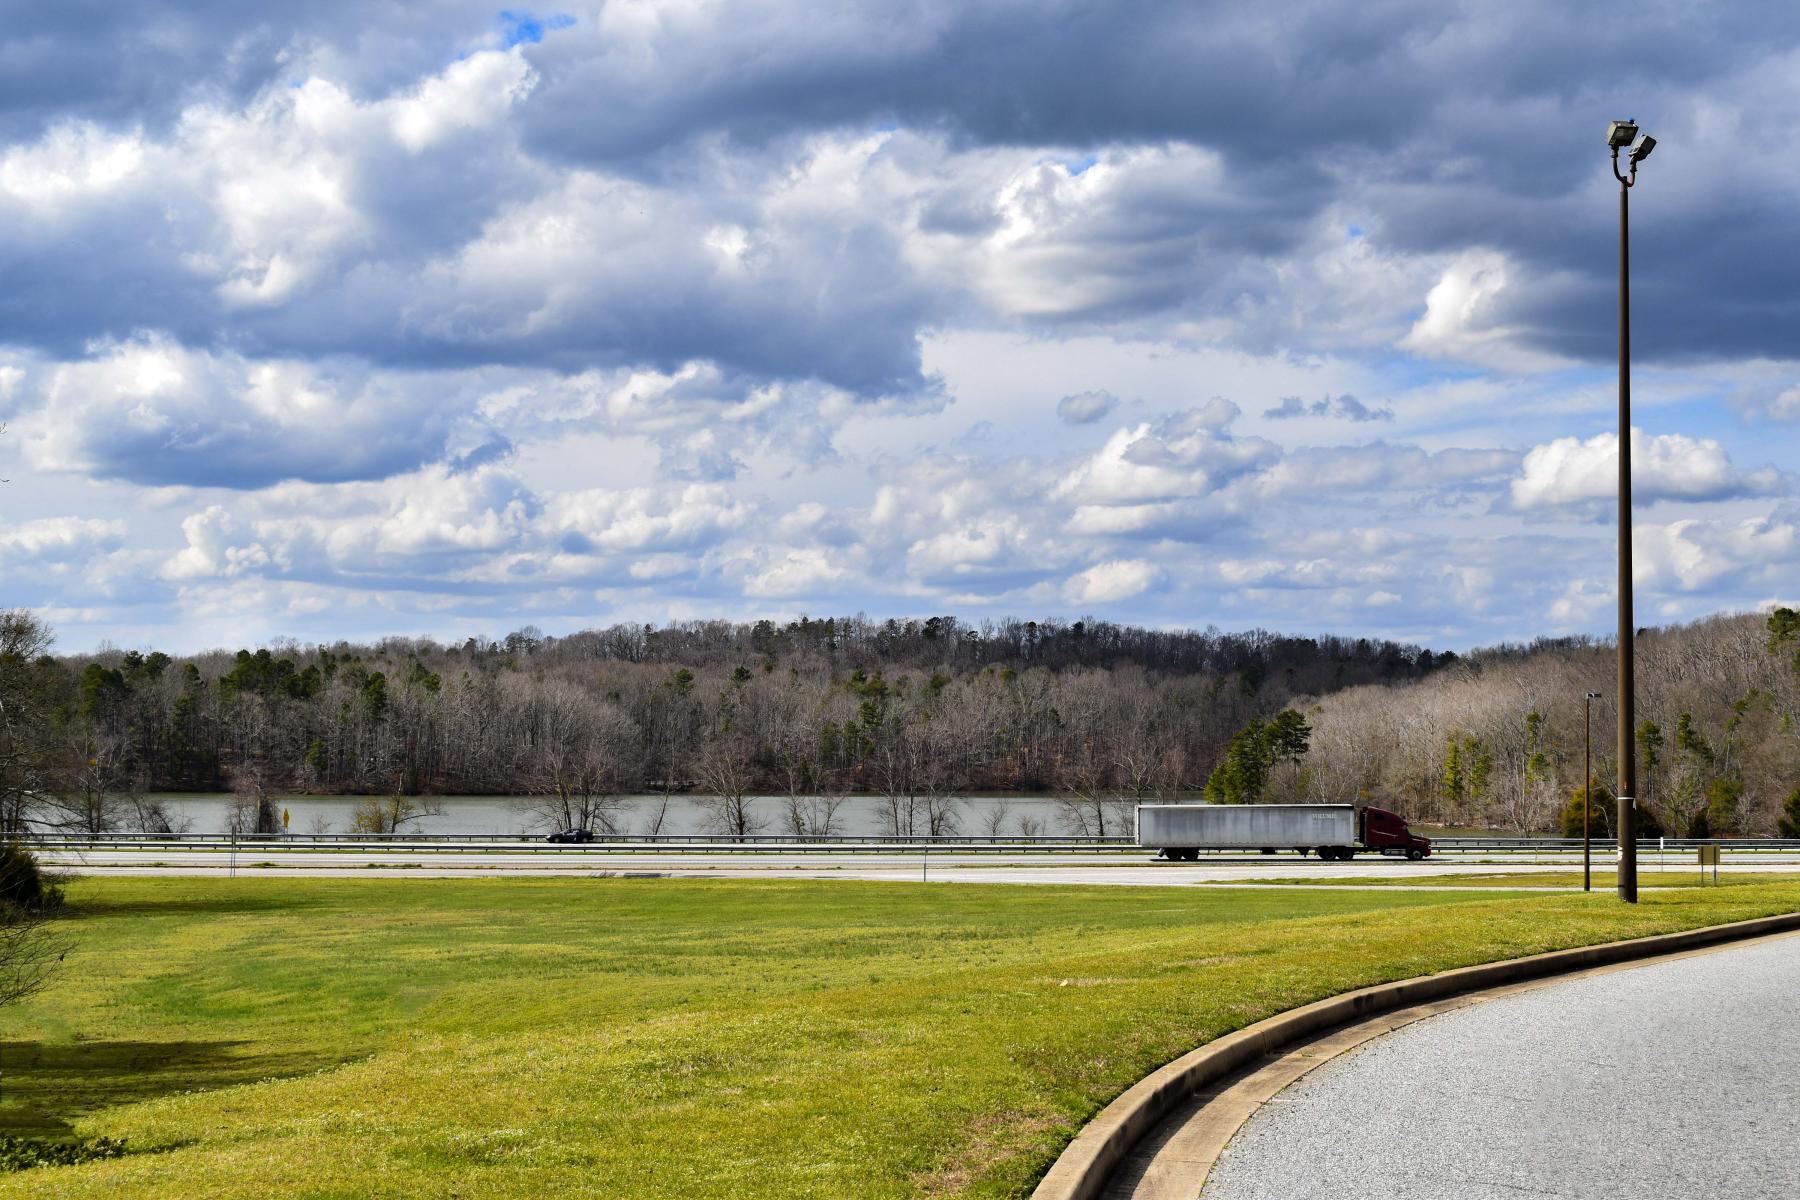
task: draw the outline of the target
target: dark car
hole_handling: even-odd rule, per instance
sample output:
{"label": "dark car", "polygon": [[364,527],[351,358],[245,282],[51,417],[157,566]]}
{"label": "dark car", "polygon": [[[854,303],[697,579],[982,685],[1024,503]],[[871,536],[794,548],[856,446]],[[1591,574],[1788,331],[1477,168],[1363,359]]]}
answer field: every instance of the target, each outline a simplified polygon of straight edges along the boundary
{"label": "dark car", "polygon": [[548,835],[546,840],[551,843],[564,844],[579,844],[593,842],[594,834],[591,830],[584,828],[571,828]]}

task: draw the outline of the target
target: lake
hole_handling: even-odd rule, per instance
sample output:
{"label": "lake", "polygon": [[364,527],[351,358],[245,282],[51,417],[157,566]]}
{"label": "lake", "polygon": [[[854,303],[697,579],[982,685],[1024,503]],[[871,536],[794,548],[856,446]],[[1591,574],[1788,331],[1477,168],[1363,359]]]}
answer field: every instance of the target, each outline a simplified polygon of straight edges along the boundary
{"label": "lake", "polygon": [[[414,802],[440,804],[442,812],[422,816],[402,826],[402,832],[454,835],[511,835],[548,832],[551,826],[528,808],[532,797],[492,796],[442,796]],[[989,834],[991,820],[998,816],[1003,835],[1018,835],[1024,827],[1049,836],[1076,833],[1055,795],[971,795],[958,798],[955,833]],[[291,833],[351,833],[355,807],[368,797],[345,795],[284,795],[277,798],[277,809],[287,809]],[[226,833],[233,797],[218,793],[159,793],[150,797],[163,803],[178,830],[196,833]],[[892,833],[883,811],[882,796],[847,796],[838,811],[837,833],[853,837]],[[660,832],[680,836],[710,833],[704,795],[669,795]],[[623,834],[649,834],[665,798],[656,794],[619,795],[615,824]],[[786,833],[786,797],[754,797],[748,802],[765,835]],[[1115,831],[1109,814],[1108,832],[1130,832],[1130,809],[1124,808],[1125,827]],[[923,833],[922,805],[918,828]]]}

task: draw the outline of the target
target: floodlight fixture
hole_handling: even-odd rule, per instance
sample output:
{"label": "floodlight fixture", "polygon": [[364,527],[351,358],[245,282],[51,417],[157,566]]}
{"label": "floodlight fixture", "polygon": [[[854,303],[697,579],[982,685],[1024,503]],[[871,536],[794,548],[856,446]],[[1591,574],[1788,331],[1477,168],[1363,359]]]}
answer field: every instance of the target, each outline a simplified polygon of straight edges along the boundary
{"label": "floodlight fixture", "polygon": [[1632,152],[1629,159],[1630,165],[1634,168],[1651,154],[1657,143],[1654,137],[1646,135]]}
{"label": "floodlight fixture", "polygon": [[1634,120],[1613,120],[1609,125],[1607,132],[1607,145],[1616,150],[1630,146],[1638,137],[1638,126]]}

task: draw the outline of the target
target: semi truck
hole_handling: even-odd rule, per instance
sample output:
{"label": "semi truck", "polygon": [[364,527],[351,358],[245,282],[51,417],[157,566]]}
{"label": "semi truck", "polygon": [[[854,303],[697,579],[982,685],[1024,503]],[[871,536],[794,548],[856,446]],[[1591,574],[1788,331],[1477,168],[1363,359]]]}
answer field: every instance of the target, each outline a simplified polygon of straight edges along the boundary
{"label": "semi truck", "polygon": [[1160,857],[1173,861],[1197,861],[1200,850],[1231,850],[1270,853],[1292,849],[1330,861],[1348,861],[1361,852],[1404,857],[1415,862],[1431,855],[1430,840],[1413,834],[1400,816],[1387,810],[1360,804],[1273,804],[1267,805],[1139,804],[1136,810],[1136,840],[1140,846],[1160,851]]}

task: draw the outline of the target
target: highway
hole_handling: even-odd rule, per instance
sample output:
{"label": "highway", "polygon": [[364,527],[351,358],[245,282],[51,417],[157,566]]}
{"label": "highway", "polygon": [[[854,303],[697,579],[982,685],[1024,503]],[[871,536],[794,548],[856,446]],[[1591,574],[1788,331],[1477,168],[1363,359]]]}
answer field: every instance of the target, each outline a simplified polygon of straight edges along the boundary
{"label": "highway", "polygon": [[1201,1194],[1204,1200],[1512,1200],[1531,1196],[1650,1200],[1718,1196],[1770,1200],[1795,1195],[1800,1160],[1800,936],[1790,935],[1733,948],[1580,978],[1491,999],[1407,1025],[1318,1067],[1259,1109],[1226,1147]]}
{"label": "highway", "polygon": [[[1292,854],[1257,856],[1211,855],[1194,864],[1164,863],[1142,850],[987,851],[951,850],[925,855],[916,850],[758,849],[692,849],[555,847],[447,849],[433,846],[306,850],[251,843],[235,850],[181,846],[43,851],[46,864],[81,874],[318,877],[655,876],[662,877],[832,879],[1034,884],[1182,885],[1262,882],[1275,879],[1409,878],[1579,869],[1579,857],[1562,854],[1526,855],[1492,863],[1477,855],[1435,857],[1422,863],[1369,855],[1348,863],[1329,863]],[[1723,867],[1726,872],[1777,869],[1800,870],[1800,854],[1770,853]],[[1669,856],[1663,866],[1698,878],[1690,853]],[[1640,863],[1646,877],[1659,870],[1654,855]],[[1595,855],[1596,871],[1610,869],[1611,857]]]}

